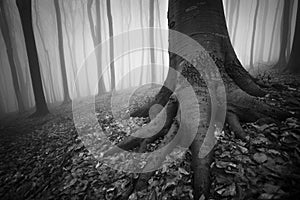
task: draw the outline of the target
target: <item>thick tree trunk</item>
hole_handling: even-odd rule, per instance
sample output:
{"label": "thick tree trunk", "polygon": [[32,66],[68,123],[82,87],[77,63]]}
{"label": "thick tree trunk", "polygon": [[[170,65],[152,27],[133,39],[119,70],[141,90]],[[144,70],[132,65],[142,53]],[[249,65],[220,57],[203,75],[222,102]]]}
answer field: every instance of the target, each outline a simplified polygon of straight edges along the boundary
{"label": "thick tree trunk", "polygon": [[16,66],[14,56],[13,48],[12,43],[12,39],[10,36],[8,23],[7,18],[5,13],[4,2],[2,1],[0,1],[0,26],[2,35],[5,43],[6,49],[7,54],[11,72],[13,83],[13,85],[15,92],[18,105],[18,108],[19,112],[23,112],[25,109],[20,89],[20,84],[18,78]]}
{"label": "thick tree trunk", "polygon": [[[107,15],[109,31],[110,43],[110,49],[109,56],[110,54],[110,59],[114,59],[114,48],[113,31],[113,22],[111,8],[111,2],[110,0],[106,0],[107,8]],[[109,60],[111,61],[110,63],[111,81],[111,91],[115,89],[115,70],[114,62],[113,60]]]}
{"label": "thick tree trunk", "polygon": [[[180,72],[188,81],[196,95],[197,100],[193,101],[190,95],[185,94],[186,85],[182,85],[182,78],[178,78],[170,69],[168,75],[165,85],[156,96],[155,100],[134,113],[138,116],[147,116],[151,107],[157,103],[165,106],[151,121],[149,125],[136,132],[135,137],[130,137],[117,145],[125,150],[132,149],[140,144],[140,152],[143,152],[147,143],[152,141],[156,137],[161,137],[167,134],[166,128],[173,132],[177,132],[175,124],[177,119],[173,119],[178,107],[171,103],[175,99],[171,95],[176,87],[175,94],[180,103],[179,105],[180,109],[179,115],[180,123],[179,127],[183,129],[186,134],[180,140],[188,139],[193,134],[192,127],[197,123],[197,132],[190,146],[192,154],[193,183],[194,195],[194,200],[202,199],[209,196],[210,182],[210,166],[213,159],[214,130],[208,126],[223,112],[220,107],[215,113],[212,106],[214,100],[213,95],[209,96],[207,82],[206,84],[199,72],[203,71],[206,64],[201,64],[211,58],[217,66],[226,89],[227,101],[227,122],[238,137],[244,140],[248,139],[240,124],[240,121],[253,122],[262,117],[269,116],[283,118],[289,116],[287,112],[280,111],[259,101],[257,96],[263,97],[266,94],[254,81],[252,77],[244,70],[237,57],[230,41],[226,25],[223,7],[222,0],[206,1],[169,0],[169,10],[168,14],[169,28],[184,34],[196,41],[206,50],[207,54],[197,54],[190,60],[194,60],[193,66],[187,61],[173,54],[170,54],[170,67]],[[182,47],[182,41],[176,40],[176,37],[170,37],[170,46]],[[118,148],[113,148],[104,153],[107,157],[121,150]],[[140,175],[141,180],[140,183],[147,183],[147,179],[148,175]],[[144,140],[137,137],[150,135],[152,136]],[[167,118],[162,126],[164,112]],[[161,158],[165,156],[167,152],[161,152]],[[182,102],[183,96],[188,97]],[[199,116],[199,110],[201,114],[201,119]],[[225,95],[216,93],[216,95]],[[199,122],[195,122],[198,118]],[[139,188],[138,184],[135,188]]]}
{"label": "thick tree trunk", "polygon": [[65,60],[64,50],[63,46],[64,44],[62,28],[62,24],[61,13],[59,4],[58,0],[54,0],[55,11],[56,17],[56,21],[58,37],[58,43],[59,57],[61,69],[62,78],[63,90],[63,96],[64,94],[63,100],[64,102],[68,102],[71,100],[70,97],[68,86],[67,76]]}
{"label": "thick tree trunk", "polygon": [[36,45],[34,35],[32,24],[31,0],[17,0],[17,6],[20,14],[22,27],[23,29],[26,46],[27,53],[28,57],[30,72],[33,86],[33,90],[35,98],[36,106],[36,111],[34,115],[32,116],[40,116],[45,115],[49,113],[46,102],[43,89],[42,84],[40,69],[38,58]]}
{"label": "thick tree trunk", "polygon": [[289,61],[286,69],[293,73],[300,73],[300,36],[300,3],[298,2],[297,12],[296,23],[294,38],[293,42],[292,49]]}

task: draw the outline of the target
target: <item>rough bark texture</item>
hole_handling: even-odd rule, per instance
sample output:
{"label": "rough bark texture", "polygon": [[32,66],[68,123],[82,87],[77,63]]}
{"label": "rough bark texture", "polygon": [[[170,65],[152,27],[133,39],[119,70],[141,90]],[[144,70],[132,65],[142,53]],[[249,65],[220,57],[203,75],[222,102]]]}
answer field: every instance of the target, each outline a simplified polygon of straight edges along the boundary
{"label": "rough bark texture", "polygon": [[47,106],[43,89],[39,64],[36,45],[34,35],[32,24],[31,0],[17,0],[17,6],[20,14],[22,27],[23,29],[26,47],[28,58],[31,77],[33,86],[33,90],[36,104],[36,111],[34,115],[32,116],[39,116],[44,115],[49,113]]}
{"label": "rough bark texture", "polygon": [[[249,74],[242,66],[238,60],[230,41],[226,25],[222,1],[220,0],[209,1],[205,0],[199,1],[169,0],[169,8],[168,17],[170,29],[178,31],[190,37],[202,45],[218,68],[225,86],[227,97],[227,122],[238,137],[244,140],[248,139],[240,124],[240,121],[253,122],[260,118],[270,116],[274,117],[279,116],[283,118],[289,116],[289,114],[267,105],[260,101],[258,97],[264,96],[266,92],[260,88]],[[194,200],[204,197],[208,198],[210,185],[210,165],[213,158],[213,134],[214,130],[208,128],[212,119],[218,119],[219,111],[213,112],[211,105],[213,101],[209,95],[207,86],[199,72],[203,70],[205,66],[196,60],[193,65],[175,55],[170,54],[170,68],[180,71],[192,86],[197,98],[197,102],[192,102],[191,98],[187,98],[184,102],[180,101],[181,116],[180,127],[185,129],[185,137],[191,137],[192,128],[199,117],[197,107],[198,105],[202,117],[199,122],[196,135],[191,144],[193,177]],[[168,76],[162,88],[152,102],[131,114],[135,116],[147,116],[151,107],[155,104],[167,105],[161,112],[157,113],[156,117],[152,120],[147,128],[139,130],[137,136],[143,136],[155,133],[158,122],[166,109],[170,108],[170,97],[175,89],[177,98],[181,100],[181,95],[184,95],[185,86],[182,86],[182,79],[177,77],[170,69]],[[147,181],[148,174],[142,176],[140,183],[144,185]],[[180,41],[177,41],[171,38],[169,42],[173,45],[180,45]],[[133,144],[137,139],[133,138],[125,142]],[[182,110],[188,113],[188,117],[182,116]],[[125,145],[121,147],[127,149],[131,145]],[[147,139],[138,141],[143,144]],[[168,113],[175,113],[177,112],[169,110]],[[174,115],[168,114],[168,119]],[[136,188],[140,187],[136,184]],[[169,122],[173,120],[166,120]]]}
{"label": "rough bark texture", "polygon": [[62,79],[64,94],[63,100],[64,102],[68,102],[71,101],[68,87],[67,76],[65,61],[64,51],[63,47],[64,43],[63,39],[62,24],[60,8],[58,0],[54,0],[55,12],[56,16],[56,20],[58,35],[58,44],[59,56],[61,68]]}
{"label": "rough bark texture", "polygon": [[15,92],[18,105],[18,108],[19,112],[23,112],[25,109],[20,89],[20,85],[18,79],[17,71],[15,62],[13,48],[12,43],[12,39],[10,36],[8,23],[7,18],[5,13],[4,2],[2,1],[0,1],[0,25],[1,31],[5,44],[7,54],[11,72],[13,83],[13,85]]}

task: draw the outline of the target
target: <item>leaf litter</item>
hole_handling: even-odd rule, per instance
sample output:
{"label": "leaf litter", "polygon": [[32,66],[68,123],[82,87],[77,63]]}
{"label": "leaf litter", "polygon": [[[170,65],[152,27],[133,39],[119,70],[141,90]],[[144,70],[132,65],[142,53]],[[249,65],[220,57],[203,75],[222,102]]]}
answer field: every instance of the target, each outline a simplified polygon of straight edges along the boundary
{"label": "leaf litter", "polygon": [[[124,172],[115,170],[100,162],[88,151],[78,137],[72,118],[71,105],[64,105],[57,108],[53,108],[50,115],[42,119],[29,119],[24,117],[1,124],[0,194],[0,199],[117,199],[132,186],[134,180],[138,179],[138,174]],[[226,125],[223,131],[218,133],[218,141],[215,147],[215,160],[211,167],[212,180],[211,195],[210,199],[284,199],[299,196],[300,178],[300,123],[298,118],[290,118],[280,123],[275,123],[271,120],[263,120],[242,125],[245,131],[251,138],[247,143],[234,138]],[[193,199],[192,185],[191,154],[188,150],[181,160],[171,156],[163,163],[163,167],[155,172],[148,182],[148,188],[141,191],[134,191],[128,199]],[[97,117],[109,140],[116,144],[149,122],[149,118],[134,118],[114,119],[108,105],[109,94],[96,98],[97,106]],[[265,98],[267,102],[275,106],[290,108],[292,112],[297,112],[300,96],[299,89],[291,84],[286,83],[288,90],[279,90],[274,87],[275,92]],[[145,102],[150,102],[157,89],[151,91],[144,89],[132,97],[129,108],[124,108],[123,113],[129,113],[133,108],[141,106]],[[156,149],[160,142],[149,145],[149,149]],[[132,91],[124,91],[117,95],[128,95]],[[281,101],[273,101],[274,96]]]}

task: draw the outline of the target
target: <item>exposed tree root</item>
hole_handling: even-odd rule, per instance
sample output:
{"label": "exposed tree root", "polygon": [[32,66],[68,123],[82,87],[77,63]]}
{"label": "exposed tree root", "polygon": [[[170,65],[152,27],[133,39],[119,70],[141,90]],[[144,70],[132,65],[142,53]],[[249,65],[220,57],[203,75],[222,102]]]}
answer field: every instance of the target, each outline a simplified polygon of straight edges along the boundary
{"label": "exposed tree root", "polygon": [[163,106],[165,106],[169,100],[169,98],[172,94],[173,92],[169,89],[167,87],[163,86],[160,90],[158,94],[156,95],[154,100],[151,102],[138,109],[134,111],[129,115],[132,117],[147,117],[149,112],[149,109],[155,104],[159,104]]}
{"label": "exposed tree root", "polygon": [[[118,144],[117,147],[115,147],[105,152],[104,156],[109,156],[119,152],[121,149],[126,150],[130,150],[142,144],[143,144],[142,146],[146,145],[146,143],[145,142],[149,143],[155,141],[157,138],[162,137],[167,134],[170,128],[173,121],[173,119],[176,115],[178,107],[178,103],[176,99],[170,98],[169,102],[168,103],[165,107],[151,122],[142,129],[137,131],[134,135],[127,138],[123,141]],[[145,138],[146,138],[148,139],[146,141]],[[145,141],[144,143],[143,143],[144,139]],[[165,122],[164,124],[162,123]]]}
{"label": "exposed tree root", "polygon": [[[291,116],[291,114],[268,105],[257,97],[253,97],[241,90],[236,90],[228,95],[228,105],[227,109],[226,122],[230,125],[230,129],[234,132],[237,138],[248,141],[248,138],[241,125],[241,122],[254,122],[260,119],[273,118],[277,120],[282,120]],[[214,151],[212,150],[203,157],[199,156],[202,147],[205,146],[203,135],[197,134],[190,148],[192,153],[192,161],[193,177],[194,199],[198,199],[204,195],[205,197],[209,197],[210,185],[210,168],[213,158]],[[138,138],[130,137],[123,143],[118,146],[125,149],[129,149],[140,145],[139,152],[146,152],[146,145],[154,141],[159,137],[164,136],[167,138],[172,134],[177,131],[176,124],[173,120],[176,115],[178,107],[178,103],[170,100],[165,107],[167,113],[167,118],[169,118],[166,122],[163,129],[158,134],[148,138]],[[139,178],[135,182],[133,191],[139,191],[147,188],[149,179],[153,176],[154,172],[147,172],[149,173],[140,174]],[[165,151],[161,152],[160,156],[155,165],[160,165],[164,160],[166,155],[171,152]],[[163,112],[160,112],[148,126],[155,126],[157,120],[161,120],[161,116]],[[149,108],[144,107],[143,109],[149,110]],[[156,130],[154,127],[149,130]],[[153,163],[148,164],[153,167]],[[146,106],[153,105],[154,104],[149,104]],[[168,141],[168,139],[164,139],[164,141]],[[149,167],[146,164],[145,168]],[[137,135],[143,135],[142,133]]]}

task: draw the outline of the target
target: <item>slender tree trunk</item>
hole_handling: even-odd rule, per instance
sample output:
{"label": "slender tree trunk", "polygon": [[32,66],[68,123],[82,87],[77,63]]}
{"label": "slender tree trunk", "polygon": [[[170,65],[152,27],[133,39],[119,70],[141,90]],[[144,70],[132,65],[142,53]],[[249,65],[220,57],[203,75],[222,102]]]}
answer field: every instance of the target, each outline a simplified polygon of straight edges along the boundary
{"label": "slender tree trunk", "polygon": [[239,17],[240,9],[240,0],[237,0],[237,4],[236,15],[235,19],[236,17],[234,28],[232,39],[233,46],[235,45],[236,39],[237,29],[240,16]]}
{"label": "slender tree trunk", "polygon": [[271,36],[270,45],[270,49],[268,59],[269,63],[271,61],[271,57],[273,52],[273,47],[275,34],[275,30],[277,26],[276,27],[277,23],[279,17],[278,14],[280,3],[282,1],[278,0],[275,13],[273,25]]}
{"label": "slender tree trunk", "polygon": [[236,9],[236,13],[234,27],[232,35],[232,41],[231,39],[233,46],[234,46],[236,39],[236,34],[239,20],[240,16],[239,17],[240,7],[240,1],[237,1]]}
{"label": "slender tree trunk", "polygon": [[294,2],[295,2],[294,0],[290,0],[289,16],[289,21],[290,25],[288,33],[287,45],[287,49],[286,56],[288,61],[291,53],[291,43],[292,37],[291,39],[292,35],[292,22],[293,12]]}
{"label": "slender tree trunk", "polygon": [[256,36],[257,19],[258,17],[259,4],[260,0],[256,0],[256,4],[254,16],[253,26],[252,35],[251,43],[250,52],[251,50],[250,59],[250,68],[253,69],[254,67],[254,49],[256,48],[254,48]]}
{"label": "slender tree trunk", "polygon": [[[82,6],[81,4],[82,8],[82,35],[83,39],[82,41],[83,51],[84,59],[87,59],[86,46],[86,38],[85,29],[86,25],[85,27],[86,18],[85,11],[86,11],[85,6],[85,4],[82,0]],[[86,77],[87,92],[89,96],[91,92],[89,82],[88,71],[87,66],[85,60],[83,61],[85,62],[84,64],[85,72],[86,76],[85,79]]]}
{"label": "slender tree trunk", "polygon": [[101,19],[100,6],[100,2],[97,0],[95,4],[96,10],[96,23],[95,25],[93,19],[92,14],[92,10],[93,0],[88,0],[87,5],[87,10],[91,34],[95,50],[96,60],[97,64],[98,82],[98,95],[102,94],[106,91],[102,74],[102,67],[101,63],[102,57],[102,53],[100,48],[97,48],[97,46],[101,43],[102,39],[101,28]]}
{"label": "slender tree trunk", "polygon": [[56,17],[56,21],[58,37],[58,43],[59,57],[61,69],[62,78],[63,90],[63,96],[64,94],[63,100],[64,102],[68,102],[71,100],[70,97],[68,86],[67,76],[65,60],[64,49],[64,44],[62,28],[62,24],[61,13],[60,9],[59,2],[58,0],[54,0],[55,11]]}
{"label": "slender tree trunk", "polygon": [[[161,23],[160,9],[159,5],[159,1],[157,0],[156,1],[156,5],[158,6],[156,6],[158,18],[159,27],[162,28]],[[165,66],[164,56],[164,52],[161,52],[162,65]],[[163,38],[162,31],[160,31],[160,41],[162,47],[163,45]],[[162,72],[162,81],[164,78],[164,71],[165,67]]]}
{"label": "slender tree trunk", "polygon": [[293,42],[292,49],[289,61],[286,69],[293,73],[298,74],[300,73],[300,36],[300,4],[298,1],[297,11],[296,24],[294,38]]}
{"label": "slender tree trunk", "polygon": [[[64,26],[67,39],[67,43],[69,51],[71,63],[71,70],[73,74],[74,82],[74,87],[75,91],[73,90],[74,93],[74,97],[78,97],[80,96],[80,92],[76,80],[76,63],[73,51],[75,51],[74,46],[74,35],[72,35],[72,40],[71,42],[70,36],[68,32],[67,22],[68,20],[67,18],[65,8],[63,3],[62,6],[62,12],[64,16]],[[72,21],[71,24],[71,28],[73,31],[72,25]],[[71,3],[73,2],[68,2]],[[71,20],[73,20],[72,18]],[[76,95],[75,93],[76,91]],[[73,86],[72,88],[73,89]]]}
{"label": "slender tree trunk", "polygon": [[232,37],[233,33],[233,28],[234,28],[233,24],[234,16],[233,18],[235,11],[236,13],[237,8],[236,5],[236,1],[234,0],[228,0],[232,3],[229,4],[230,10],[230,11],[228,15],[228,27],[230,31],[230,34]]}
{"label": "slender tree trunk", "polygon": [[[128,76],[129,82],[129,87],[132,87],[132,82],[131,75],[130,71],[131,73],[131,56],[132,55],[128,54],[128,63],[129,75],[128,73],[129,78]],[[128,32],[130,30],[131,20],[132,22],[131,11],[131,0],[129,0],[128,3],[128,13],[129,17],[127,27]],[[130,47],[130,36],[128,33],[127,43],[128,41],[128,49],[132,49]]]}
{"label": "slender tree trunk", "polygon": [[[157,80],[156,76],[155,63],[155,57],[154,40],[154,31],[150,31],[150,45],[152,48],[150,50],[150,56],[151,74],[152,82],[154,82],[154,84]],[[150,28],[154,27],[154,0],[149,0],[149,26]]]}
{"label": "slender tree trunk", "polygon": [[269,4],[269,0],[265,0],[264,11],[263,15],[263,19],[261,20],[263,20],[261,28],[261,44],[259,54],[259,61],[264,61],[264,56],[265,44],[266,28],[268,12]]}
{"label": "slender tree trunk", "polygon": [[276,68],[280,68],[284,69],[287,63],[287,59],[286,55],[287,51],[288,35],[290,25],[289,24],[289,16],[290,4],[290,0],[284,0],[284,5],[282,18],[281,25],[281,31],[280,48],[280,52],[279,59],[276,65],[275,66]]}
{"label": "slender tree trunk", "polygon": [[8,58],[9,63],[12,77],[14,90],[15,90],[16,97],[18,105],[18,108],[19,112],[23,112],[25,109],[20,89],[20,85],[18,79],[17,71],[15,62],[14,57],[13,51],[12,40],[9,33],[9,28],[5,12],[4,3],[3,1],[0,1],[0,26],[2,35],[5,43],[6,51]]}
{"label": "slender tree trunk", "polygon": [[116,89],[115,86],[115,68],[113,58],[114,60],[114,48],[113,31],[113,22],[111,8],[111,2],[110,0],[106,0],[107,8],[107,15],[109,31],[110,43],[110,53],[109,51],[110,57],[110,63],[111,81],[111,91],[115,89]]}
{"label": "slender tree trunk", "polygon": [[31,0],[17,0],[17,6],[20,14],[22,27],[23,29],[27,52],[32,82],[36,105],[36,111],[34,115],[32,116],[40,116],[45,115],[49,113],[46,102],[43,89],[42,84],[40,69],[38,58],[36,45],[34,35],[32,24]]}
{"label": "slender tree trunk", "polygon": [[[46,68],[47,76],[43,78],[46,81],[46,79],[50,81],[45,82],[46,83],[48,82],[48,84],[43,84],[49,86],[49,96],[50,102],[52,102],[56,101],[56,99],[53,88],[53,82],[51,68],[51,64],[49,52],[46,46],[47,46],[44,39],[43,40],[43,36],[39,21],[40,16],[38,12],[38,8],[37,1],[35,1],[33,6],[35,11],[36,20],[35,21],[38,32],[40,38],[42,43],[42,47],[44,51],[45,55],[46,63]],[[47,93],[46,87],[45,89],[46,93]],[[41,62],[40,65],[42,65]],[[43,74],[42,75],[43,77]]]}
{"label": "slender tree trunk", "polygon": [[[143,83],[144,67],[143,68],[144,64],[144,55],[145,53],[143,48],[140,50],[142,51],[141,64],[141,69],[140,80],[140,84],[138,85],[142,85]],[[140,24],[141,28],[144,28],[143,17],[143,1],[139,1],[139,5],[140,19]],[[144,44],[144,35],[142,32],[142,44]]]}

